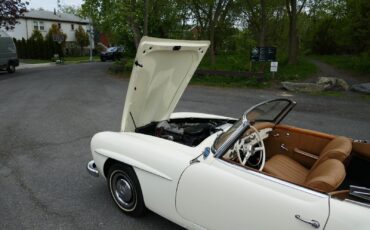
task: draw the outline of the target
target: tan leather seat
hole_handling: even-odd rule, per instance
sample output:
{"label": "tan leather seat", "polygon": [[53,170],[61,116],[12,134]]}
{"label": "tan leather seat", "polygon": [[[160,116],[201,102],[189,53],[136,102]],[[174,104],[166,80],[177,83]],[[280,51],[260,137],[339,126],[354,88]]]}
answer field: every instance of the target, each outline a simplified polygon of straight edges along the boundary
{"label": "tan leather seat", "polygon": [[345,168],[342,162],[349,156],[352,148],[352,143],[348,138],[342,137],[336,137],[323,149],[318,159],[310,170],[306,168],[296,161],[287,156],[279,154],[274,156],[265,163],[264,172],[281,179],[300,185],[324,192],[331,192],[338,188],[343,181],[346,175]]}
{"label": "tan leather seat", "polygon": [[352,150],[352,141],[348,138],[340,136],[337,136],[327,144],[321,152],[319,158],[312,167],[313,169],[324,161],[328,159],[336,159],[342,162],[349,156]]}

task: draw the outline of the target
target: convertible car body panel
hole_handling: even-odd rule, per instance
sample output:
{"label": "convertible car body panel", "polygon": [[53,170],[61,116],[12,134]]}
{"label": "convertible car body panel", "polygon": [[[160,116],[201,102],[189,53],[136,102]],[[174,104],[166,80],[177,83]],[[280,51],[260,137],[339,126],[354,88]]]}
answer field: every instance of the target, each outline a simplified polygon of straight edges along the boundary
{"label": "convertible car body panel", "polygon": [[[178,212],[185,218],[194,222],[208,229],[280,229],[301,229],[301,223],[294,218],[295,214],[304,217],[309,217],[325,224],[329,214],[329,209],[328,196],[320,193],[304,191],[296,186],[287,184],[281,181],[271,179],[241,168],[210,156],[205,162],[195,164],[186,169],[181,178],[179,184],[176,203]],[[226,210],[231,213],[225,217]]]}
{"label": "convertible car body panel", "polygon": [[204,145],[210,145],[217,136],[211,136],[200,145],[196,147],[190,147],[171,141],[142,134],[127,132],[102,132],[97,134],[92,138],[91,145],[93,151],[92,155],[99,172],[105,172],[106,163],[108,159],[113,159],[116,161],[124,163],[133,167],[141,184],[145,205],[151,210],[177,223],[189,228],[199,228],[195,225],[186,221],[177,214],[175,207],[175,196],[179,179],[182,173],[190,164],[191,160],[201,155]]}
{"label": "convertible car body panel", "polygon": [[295,101],[285,98],[268,100],[250,108],[238,119],[222,116],[198,113],[173,113],[174,109],[208,47],[210,42],[160,39],[144,37],[139,46],[127,93],[120,132],[102,132],[93,136],[91,143],[91,150],[93,158],[86,166],[92,175],[100,175],[107,180],[113,200],[122,211],[130,215],[143,214],[146,208],[188,229],[319,229],[340,230],[356,228],[366,230],[370,229],[370,145],[366,142],[305,129],[279,123],[294,108]]}
{"label": "convertible car body panel", "polygon": [[121,131],[134,131],[136,127],[141,127],[153,121],[160,121],[168,119],[173,111],[196,69],[206,52],[209,45],[209,41],[189,41],[169,40],[143,37],[138,48],[135,62],[130,79],[123,113]]}

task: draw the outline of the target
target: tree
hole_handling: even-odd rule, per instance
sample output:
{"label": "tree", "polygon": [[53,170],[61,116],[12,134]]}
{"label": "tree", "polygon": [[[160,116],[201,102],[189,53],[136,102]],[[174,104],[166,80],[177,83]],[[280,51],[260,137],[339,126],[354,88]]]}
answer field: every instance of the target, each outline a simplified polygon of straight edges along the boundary
{"label": "tree", "polygon": [[[52,25],[48,32],[46,36],[46,39],[53,53],[57,52],[61,58],[63,55],[63,48],[65,45],[67,35],[60,30],[57,24],[52,24]],[[59,36],[63,38],[61,42],[57,43],[58,42],[54,41],[54,38]]]}
{"label": "tree", "polygon": [[43,36],[39,30],[33,30],[33,32],[30,37],[29,39],[31,40],[42,41],[44,40]]}
{"label": "tree", "polygon": [[20,0],[0,0],[0,27],[4,27],[7,30],[13,29],[16,23],[17,25],[17,20],[23,13],[27,11],[26,9],[26,5],[28,5],[28,2],[23,2]]}
{"label": "tree", "polygon": [[193,14],[198,27],[199,26],[201,33],[206,32],[207,36],[205,37],[210,40],[211,44],[210,45],[210,55],[212,64],[215,64],[216,46],[215,33],[221,24],[225,24],[225,22],[228,18],[231,9],[233,5],[234,0],[217,0],[213,1],[205,0],[189,0],[188,4]]}
{"label": "tree", "polygon": [[[307,0],[300,0],[302,1],[297,0],[286,0],[286,9],[288,14],[289,20],[289,33],[288,38],[289,42],[288,47],[288,63],[291,64],[296,64],[298,59],[298,52],[299,46],[298,35],[297,26],[298,16],[301,12]],[[299,6],[298,1],[301,3]]]}
{"label": "tree", "polygon": [[29,39],[28,40],[29,47],[28,47],[31,52],[32,58],[41,58],[39,59],[45,58],[44,55],[44,51],[45,47],[44,40],[43,36],[39,30],[33,30],[33,32]]}
{"label": "tree", "polygon": [[89,36],[85,31],[81,25],[80,24],[77,30],[76,28],[75,35],[76,41],[79,46],[80,46],[81,56],[83,53],[83,47],[87,46],[89,43]]}
{"label": "tree", "polygon": [[76,16],[81,16],[81,8],[75,6],[67,5],[63,5],[61,8],[61,12],[69,14],[78,15]]}
{"label": "tree", "polygon": [[366,51],[370,51],[370,13],[369,15],[370,9],[370,0],[347,0],[347,11],[349,25],[351,29],[351,41],[353,45],[356,52]]}
{"label": "tree", "polygon": [[83,16],[92,18],[93,24],[96,29],[103,32],[108,35],[111,42],[125,45],[126,48],[137,47],[142,36],[146,35],[162,37],[170,37],[178,34],[182,34],[182,27],[181,29],[184,13],[183,4],[179,3],[186,0],[158,0],[154,1],[144,0],[127,0],[123,1],[109,0],[85,0],[82,9]]}

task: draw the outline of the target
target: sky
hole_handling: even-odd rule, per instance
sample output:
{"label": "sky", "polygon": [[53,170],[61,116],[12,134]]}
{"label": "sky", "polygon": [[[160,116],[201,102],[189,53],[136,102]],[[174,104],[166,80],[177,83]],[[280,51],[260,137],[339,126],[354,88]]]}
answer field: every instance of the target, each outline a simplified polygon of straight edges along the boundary
{"label": "sky", "polygon": [[[46,10],[53,11],[54,8],[57,8],[57,0],[28,0],[29,2],[28,9],[34,8],[37,9],[41,7],[42,8]],[[60,0],[62,6],[65,5],[71,5],[79,7],[83,2],[83,0]]]}

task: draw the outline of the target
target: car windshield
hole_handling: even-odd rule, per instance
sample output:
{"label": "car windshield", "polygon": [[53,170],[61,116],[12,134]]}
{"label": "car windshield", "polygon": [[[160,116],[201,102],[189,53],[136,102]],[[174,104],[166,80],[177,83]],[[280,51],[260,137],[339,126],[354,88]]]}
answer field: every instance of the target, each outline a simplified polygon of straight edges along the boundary
{"label": "car windshield", "polygon": [[[289,100],[282,99],[278,100],[274,100],[262,103],[257,105],[253,107],[245,113],[245,117],[248,122],[253,124],[255,122],[268,122],[277,123],[284,117],[285,113],[292,102]],[[242,124],[244,118],[240,118],[237,122],[234,123],[232,127],[225,132],[219,135],[215,141],[213,147],[213,149],[217,151],[231,136]]]}
{"label": "car windshield", "polygon": [[111,47],[107,49],[107,52],[115,52],[117,49],[117,47]]}

